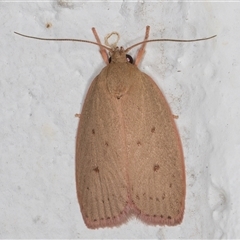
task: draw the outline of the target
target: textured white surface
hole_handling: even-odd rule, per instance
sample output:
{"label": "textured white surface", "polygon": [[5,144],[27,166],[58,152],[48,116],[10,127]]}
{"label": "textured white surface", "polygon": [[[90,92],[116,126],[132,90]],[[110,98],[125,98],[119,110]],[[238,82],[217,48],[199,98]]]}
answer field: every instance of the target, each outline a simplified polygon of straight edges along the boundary
{"label": "textured white surface", "polygon": [[[0,167],[0,238],[150,238],[154,239],[177,238],[240,238],[239,174],[240,162],[240,126],[239,122],[240,108],[239,28],[240,16],[240,5],[236,3],[212,3],[208,2],[196,3],[157,3],[145,1],[135,2],[66,2],[61,0],[53,2],[39,3],[1,3],[0,14],[1,18],[0,59],[1,76],[0,81],[1,122]],[[88,86],[104,65],[96,46],[82,43],[37,41],[16,36],[13,31],[40,37],[94,39],[90,28],[95,26],[101,39],[113,30],[119,32],[121,37],[119,45],[129,46],[143,39],[146,25],[151,25],[150,38],[166,38],[189,39],[218,35],[216,39],[193,43],[152,43],[147,45],[145,56],[139,68],[151,76],[161,88],[168,100],[174,114],[180,116],[176,121],[179,129],[184,149],[187,178],[187,192],[185,216],[182,224],[175,227],[159,227],[147,226],[135,219],[117,228],[94,230],[87,229],[83,222],[76,197],[74,169],[75,138],[78,119],[73,116],[80,111]],[[130,53],[135,56],[137,48]],[[48,29],[46,23],[51,25]]]}

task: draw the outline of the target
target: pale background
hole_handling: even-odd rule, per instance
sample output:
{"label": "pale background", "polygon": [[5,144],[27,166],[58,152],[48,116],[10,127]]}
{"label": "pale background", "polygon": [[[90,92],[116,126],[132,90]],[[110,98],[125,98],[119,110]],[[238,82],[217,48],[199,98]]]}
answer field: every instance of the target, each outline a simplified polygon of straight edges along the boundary
{"label": "pale background", "polygon": [[[239,66],[240,46],[240,3],[200,2],[156,2],[144,1],[92,2],[59,0],[44,2],[0,2],[0,70],[1,74],[0,83],[0,121],[1,125],[0,132],[1,141],[0,148],[0,238],[150,238],[154,239],[183,238],[240,238],[240,176],[240,70]],[[73,116],[80,112],[86,92],[92,80],[105,65],[96,46],[83,43],[38,41],[17,36],[14,31],[39,37],[74,38],[94,40],[91,28],[95,26],[102,40],[111,31],[117,31],[121,37],[119,44],[127,47],[143,39],[146,25],[151,25],[150,38],[163,38],[192,39],[206,37],[217,34],[217,38],[207,41],[192,43],[151,43],[147,45],[145,57],[138,67],[153,78],[164,93],[174,114],[180,117],[176,119],[184,149],[187,179],[187,191],[185,217],[181,225],[174,227],[148,226],[135,219],[117,228],[94,230],[87,229],[83,222],[76,196],[74,169],[75,141],[78,119]],[[137,47],[130,52],[135,57]]]}

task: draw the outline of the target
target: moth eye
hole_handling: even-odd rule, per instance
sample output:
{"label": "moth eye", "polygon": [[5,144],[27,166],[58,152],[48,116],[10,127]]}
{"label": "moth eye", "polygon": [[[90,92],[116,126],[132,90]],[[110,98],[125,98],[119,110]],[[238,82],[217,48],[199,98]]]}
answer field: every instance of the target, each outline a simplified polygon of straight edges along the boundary
{"label": "moth eye", "polygon": [[[133,57],[132,59],[131,55],[126,54],[127,61],[131,63],[132,65],[133,63]],[[111,57],[109,57],[109,63],[111,63]]]}
{"label": "moth eye", "polygon": [[133,63],[133,57],[132,59],[131,55],[126,54],[126,57],[129,63],[130,62],[132,65]]}

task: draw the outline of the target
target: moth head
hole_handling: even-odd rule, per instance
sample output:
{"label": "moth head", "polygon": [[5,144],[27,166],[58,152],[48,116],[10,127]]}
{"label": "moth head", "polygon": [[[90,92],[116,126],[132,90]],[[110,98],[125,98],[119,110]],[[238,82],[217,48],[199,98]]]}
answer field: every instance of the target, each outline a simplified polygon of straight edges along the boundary
{"label": "moth head", "polygon": [[132,64],[133,64],[133,58],[130,56],[132,55],[126,54],[126,52],[123,47],[116,47],[114,48],[109,52],[110,56],[109,59],[109,63],[121,63],[128,62]]}

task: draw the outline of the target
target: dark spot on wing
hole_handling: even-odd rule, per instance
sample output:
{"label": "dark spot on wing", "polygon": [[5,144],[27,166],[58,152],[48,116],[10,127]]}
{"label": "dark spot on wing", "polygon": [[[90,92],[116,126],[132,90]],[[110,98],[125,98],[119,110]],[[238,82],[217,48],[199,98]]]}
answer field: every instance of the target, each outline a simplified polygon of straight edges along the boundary
{"label": "dark spot on wing", "polygon": [[155,127],[152,127],[151,130],[152,133],[156,132],[155,131]]}
{"label": "dark spot on wing", "polygon": [[154,172],[157,172],[160,168],[161,167],[157,164],[155,164],[153,168]]}
{"label": "dark spot on wing", "polygon": [[95,171],[97,173],[99,173],[99,169],[100,168],[96,167],[92,170]]}

